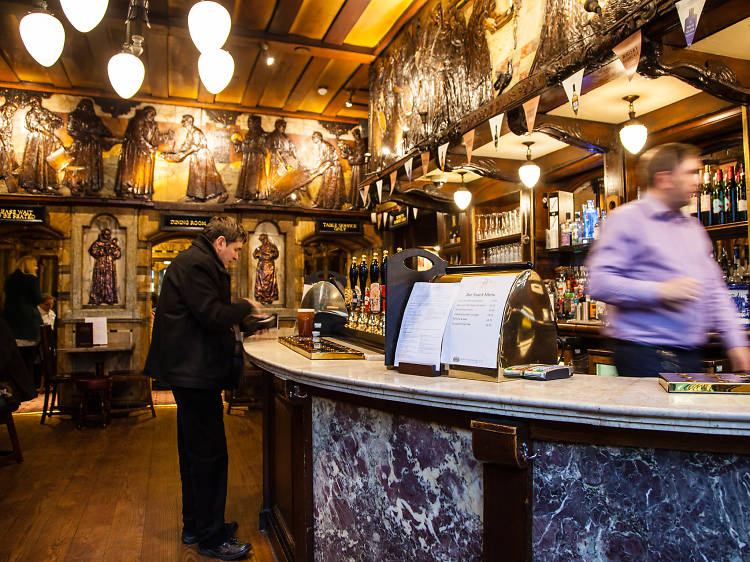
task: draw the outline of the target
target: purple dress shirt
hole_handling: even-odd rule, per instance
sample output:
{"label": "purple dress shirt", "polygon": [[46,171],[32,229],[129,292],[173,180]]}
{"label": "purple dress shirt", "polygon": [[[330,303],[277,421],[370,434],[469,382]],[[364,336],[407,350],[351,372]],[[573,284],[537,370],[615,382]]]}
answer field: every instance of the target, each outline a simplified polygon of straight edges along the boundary
{"label": "purple dress shirt", "polygon": [[[747,340],[735,306],[729,295],[719,267],[711,255],[712,244],[705,230],[696,218],[672,211],[654,195],[648,193],[645,197],[617,209],[604,224],[600,239],[594,244],[586,263],[589,270],[589,295],[607,303],[609,325],[604,331],[611,337],[643,344],[684,347],[703,346],[707,341],[709,331],[718,331],[727,349],[747,346]],[[701,294],[697,300],[674,306],[664,306],[658,295],[658,283],[683,276],[692,277],[701,284]]]}

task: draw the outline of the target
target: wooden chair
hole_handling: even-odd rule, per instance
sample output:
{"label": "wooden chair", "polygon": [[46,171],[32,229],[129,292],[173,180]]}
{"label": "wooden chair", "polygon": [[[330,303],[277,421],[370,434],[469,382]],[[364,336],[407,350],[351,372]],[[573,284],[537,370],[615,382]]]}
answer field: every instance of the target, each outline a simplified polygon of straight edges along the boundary
{"label": "wooden chair", "polygon": [[12,412],[8,411],[0,415],[0,423],[5,424],[8,430],[9,435],[12,447],[12,450],[8,453],[4,452],[0,452],[0,465],[10,464],[14,462],[19,463],[23,462],[23,458],[20,445],[14,423]]}
{"label": "wooden chair", "polygon": [[44,386],[44,403],[40,423],[44,424],[46,417],[50,417],[54,414],[71,413],[62,411],[57,403],[58,397],[58,386],[60,383],[73,381],[73,376],[69,374],[62,375],[58,373],[57,364],[56,339],[53,331],[51,327],[46,325],[41,327],[40,349],[41,353],[42,371]]}
{"label": "wooden chair", "polygon": [[[104,428],[109,424],[111,416],[111,409],[112,379],[108,376],[87,375],[79,376],[74,377],[75,384],[80,394],[77,428],[81,429],[86,421],[93,418],[96,421]],[[101,403],[101,407],[90,411],[90,405],[93,397],[97,397]]]}
{"label": "wooden chair", "polygon": [[144,375],[142,371],[132,370],[112,370],[109,374],[113,384],[113,398],[112,413],[128,412],[142,410],[151,410],[152,417],[156,417],[152,393],[152,380],[149,376]]}

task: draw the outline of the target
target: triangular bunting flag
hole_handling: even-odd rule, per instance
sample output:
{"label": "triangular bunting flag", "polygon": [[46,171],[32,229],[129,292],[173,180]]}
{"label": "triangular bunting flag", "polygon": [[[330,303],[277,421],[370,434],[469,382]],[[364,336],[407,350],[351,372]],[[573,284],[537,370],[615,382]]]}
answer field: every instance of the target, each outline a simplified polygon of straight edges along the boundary
{"label": "triangular bunting flag", "polygon": [[471,163],[471,158],[473,145],[475,134],[475,130],[473,129],[463,135],[464,145],[465,143],[467,162]]}
{"label": "triangular bunting flag", "polygon": [[413,157],[411,157],[405,162],[404,166],[407,176],[409,183],[411,183],[412,179],[412,175]]}
{"label": "triangular bunting flag", "polygon": [[413,207],[412,210],[413,214],[413,218],[416,219],[418,214],[418,209],[417,207]]}
{"label": "triangular bunting flag", "polygon": [[675,3],[688,48],[692,45],[700,17],[704,8],[705,0],[681,0]]}
{"label": "triangular bunting flag", "polygon": [[395,170],[391,172],[390,177],[390,188],[389,195],[391,195],[392,194],[396,184],[397,176],[397,170]]}
{"label": "triangular bunting flag", "polygon": [[379,178],[376,183],[377,192],[378,196],[378,202],[382,204],[382,192],[383,180]]}
{"label": "triangular bunting flag", "polygon": [[430,157],[430,153],[428,152],[422,152],[421,155],[422,173],[423,175],[427,174],[428,170],[429,163]]}
{"label": "triangular bunting flag", "polygon": [[447,142],[438,147],[438,159],[439,167],[443,170],[445,169],[447,149],[448,149],[449,143]]}
{"label": "triangular bunting flag", "polygon": [[378,213],[377,218],[377,228],[380,229],[381,227],[382,219],[383,215],[382,213]]}
{"label": "triangular bunting flag", "polygon": [[359,189],[363,205],[366,207],[367,205],[367,191],[364,187]]}
{"label": "triangular bunting flag", "polygon": [[377,213],[375,212],[371,212],[370,216],[371,220],[372,223],[375,224],[377,219]]}
{"label": "triangular bunting flag", "polygon": [[574,112],[577,116],[579,108],[579,100],[581,93],[581,87],[585,69],[584,67],[566,79],[562,83],[562,85],[568,98]]}
{"label": "triangular bunting flag", "polygon": [[631,81],[637,70],[638,64],[640,59],[642,43],[642,34],[640,29],[638,31],[614,47],[613,51],[622,63],[629,81]]}
{"label": "triangular bunting flag", "polygon": [[499,144],[499,140],[502,128],[502,125],[504,114],[499,114],[489,119],[489,124],[495,148],[497,149]]}
{"label": "triangular bunting flag", "polygon": [[535,98],[529,100],[523,104],[527,127],[527,132],[532,132],[533,130],[537,112],[540,98],[540,96],[536,96]]}

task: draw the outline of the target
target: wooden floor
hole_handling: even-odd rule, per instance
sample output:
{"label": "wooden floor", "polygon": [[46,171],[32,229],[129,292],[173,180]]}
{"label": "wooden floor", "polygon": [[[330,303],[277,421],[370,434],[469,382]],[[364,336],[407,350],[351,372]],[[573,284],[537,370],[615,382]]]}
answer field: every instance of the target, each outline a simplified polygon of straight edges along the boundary
{"label": "wooden floor", "polygon": [[[152,561],[209,560],[198,555],[196,547],[181,544],[181,498],[176,443],[176,411],[174,407],[157,407],[157,418],[147,415],[114,419],[107,429],[93,428],[75,430],[75,423],[65,418],[54,418],[41,425],[38,413],[14,416],[24,457],[23,464],[0,466],[0,561]],[[266,536],[257,529],[262,483],[261,413],[238,410],[225,418],[229,452],[229,487],[225,517],[239,522],[238,538],[253,543],[254,551],[249,560],[275,561]],[[0,449],[10,449],[3,425],[0,434]]]}

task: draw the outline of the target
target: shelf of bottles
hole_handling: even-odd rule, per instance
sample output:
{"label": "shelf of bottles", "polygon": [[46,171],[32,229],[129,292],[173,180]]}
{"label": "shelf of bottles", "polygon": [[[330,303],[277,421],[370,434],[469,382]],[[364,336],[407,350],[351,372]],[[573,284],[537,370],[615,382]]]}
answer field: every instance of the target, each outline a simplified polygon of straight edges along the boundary
{"label": "shelf of bottles", "polygon": [[555,279],[545,280],[552,299],[556,317],[558,321],[600,323],[604,315],[606,306],[603,302],[591,299],[586,292],[588,271],[585,266],[555,268]]}
{"label": "shelf of bottles", "polygon": [[690,214],[697,217],[706,228],[712,236],[727,234],[731,235],[733,230],[747,229],[747,200],[745,176],[743,165],[739,164],[713,168],[709,163],[704,165],[702,185],[699,193],[695,194],[691,199],[688,206]]}
{"label": "shelf of bottles", "polygon": [[601,227],[606,220],[606,211],[596,208],[593,200],[588,200],[580,211],[576,211],[572,218],[568,212],[560,225],[559,246],[555,248],[547,248],[544,252],[548,254],[563,253],[573,253],[586,252],[597,238],[598,239]]}
{"label": "shelf of bottles", "polygon": [[388,250],[382,250],[382,261],[379,259],[379,251],[373,251],[369,266],[366,254],[362,254],[359,264],[355,255],[352,260],[348,273],[349,285],[345,290],[344,296],[348,311],[346,328],[361,333],[383,336],[385,332],[385,325],[386,279]]}

